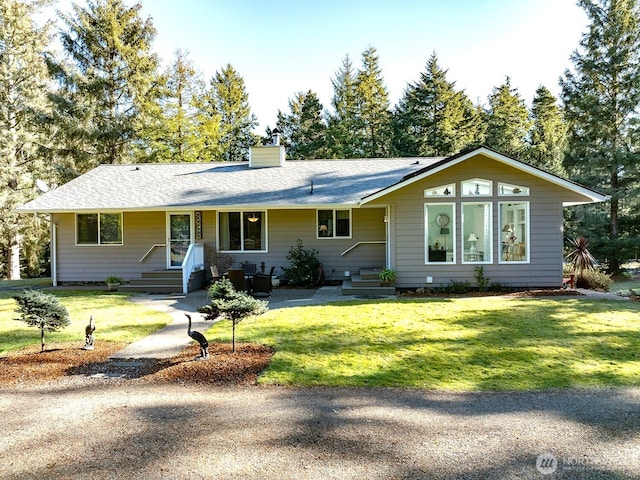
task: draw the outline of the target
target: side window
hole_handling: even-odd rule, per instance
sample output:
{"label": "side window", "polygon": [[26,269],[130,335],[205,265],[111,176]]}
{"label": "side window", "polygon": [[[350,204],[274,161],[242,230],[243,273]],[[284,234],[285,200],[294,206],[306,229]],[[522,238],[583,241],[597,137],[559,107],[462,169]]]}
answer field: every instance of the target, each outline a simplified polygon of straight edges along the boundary
{"label": "side window", "polygon": [[455,248],[456,240],[455,215],[454,204],[425,204],[425,263],[455,263]]}
{"label": "side window", "polygon": [[500,262],[527,262],[530,260],[529,251],[529,237],[530,227],[529,202],[500,202],[499,207],[501,248],[500,252]]}
{"label": "side window", "polygon": [[123,245],[123,230],[122,213],[93,213],[91,214],[76,214],[76,243],[79,245]]}
{"label": "side window", "polygon": [[317,238],[337,238],[342,237],[347,238],[351,237],[351,210],[317,210]]}

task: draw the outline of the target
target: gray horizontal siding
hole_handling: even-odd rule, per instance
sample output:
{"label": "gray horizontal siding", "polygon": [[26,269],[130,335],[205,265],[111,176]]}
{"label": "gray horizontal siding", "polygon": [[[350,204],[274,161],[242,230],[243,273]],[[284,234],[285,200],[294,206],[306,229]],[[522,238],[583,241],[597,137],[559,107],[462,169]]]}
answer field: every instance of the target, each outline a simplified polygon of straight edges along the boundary
{"label": "gray horizontal siding", "polygon": [[62,282],[95,281],[104,281],[107,276],[116,275],[126,280],[139,277],[140,272],[164,268],[166,264],[165,249],[156,247],[144,263],[138,262],[152,245],[158,243],[165,243],[165,212],[146,212],[142,213],[125,213],[123,217],[123,246],[75,246],[75,214],[54,214],[54,221],[57,225],[57,252],[58,280]]}
{"label": "gray horizontal siding", "polygon": [[[361,245],[344,256],[340,254],[359,241],[379,241],[385,239],[384,208],[369,208],[352,210],[352,239],[316,239],[316,209],[294,210],[273,210],[268,212],[268,252],[230,252],[234,265],[247,261],[258,264],[264,262],[268,269],[275,265],[275,275],[283,275],[282,267],[288,267],[290,263],[286,258],[291,248],[301,239],[305,248],[318,250],[318,256],[329,279],[343,279],[345,270],[353,272],[362,267],[379,267],[385,265],[385,245]],[[166,250],[162,247],[154,249],[143,263],[138,262],[153,244],[166,244],[166,211],[152,212],[124,213],[123,246],[75,246],[75,214],[55,214],[54,219],[58,226],[57,250],[58,270],[58,280],[62,282],[103,281],[108,275],[116,275],[127,280],[140,277],[141,272],[166,268]],[[205,251],[210,264],[213,253],[217,248],[216,211],[202,211],[202,238],[195,241],[205,244]]]}
{"label": "gray horizontal siding", "polygon": [[[482,264],[485,276],[489,277],[490,281],[510,286],[527,287],[552,287],[561,285],[563,240],[562,229],[562,203],[568,194],[564,189],[485,157],[477,157],[378,199],[376,203],[390,203],[395,213],[393,221],[395,249],[393,263],[397,273],[396,286],[403,288],[446,286],[452,282],[467,282],[475,286],[474,268],[480,264],[463,264],[460,252],[461,202],[473,202],[473,198],[460,196],[460,181],[475,178],[494,180],[494,196],[479,198],[479,202],[491,201],[493,205],[493,260],[491,264]],[[532,191],[530,197],[510,197],[513,201],[528,201],[530,205],[530,236],[529,241],[530,263],[499,263],[501,244],[500,246],[498,203],[511,199],[497,196],[497,181],[529,187]],[[456,250],[457,256],[455,264],[425,264],[424,203],[456,203]],[[424,198],[424,189],[450,183],[456,183],[456,196],[444,198]],[[434,283],[426,284],[426,276],[432,277]]]}

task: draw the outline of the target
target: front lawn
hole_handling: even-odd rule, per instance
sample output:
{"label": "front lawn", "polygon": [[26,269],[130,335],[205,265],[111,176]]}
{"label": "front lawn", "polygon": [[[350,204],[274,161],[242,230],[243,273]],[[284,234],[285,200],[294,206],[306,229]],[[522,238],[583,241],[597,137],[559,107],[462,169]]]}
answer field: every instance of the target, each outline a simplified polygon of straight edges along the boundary
{"label": "front lawn", "polygon": [[[96,343],[106,341],[131,342],[141,338],[171,322],[170,315],[135,304],[127,300],[127,294],[98,291],[78,291],[56,290],[52,292],[69,311],[71,324],[58,332],[45,333],[45,344],[72,341],[84,346],[85,328],[92,314],[96,327]],[[19,316],[15,312],[17,304],[12,297],[21,290],[0,290],[0,356],[28,345],[40,345],[40,332],[38,328],[30,327],[25,322],[13,320]]]}
{"label": "front lawn", "polygon": [[[275,310],[255,319],[246,320],[238,325],[236,333],[239,340],[271,345],[276,352],[269,367],[258,380],[264,384],[345,386],[396,386],[435,389],[468,390],[524,390],[569,387],[640,386],[640,303],[628,301],[610,301],[562,298],[526,299],[484,297],[448,299],[423,299],[392,301],[362,301]],[[230,322],[221,322],[208,330],[207,337],[212,341],[230,341]]]}

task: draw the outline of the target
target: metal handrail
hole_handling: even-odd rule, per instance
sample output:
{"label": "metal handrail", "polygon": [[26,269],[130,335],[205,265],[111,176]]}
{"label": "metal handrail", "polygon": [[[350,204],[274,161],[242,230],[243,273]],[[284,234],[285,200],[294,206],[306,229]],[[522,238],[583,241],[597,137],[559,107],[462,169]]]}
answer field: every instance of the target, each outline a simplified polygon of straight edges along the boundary
{"label": "metal handrail", "polygon": [[155,244],[150,247],[150,248],[143,256],[139,261],[139,263],[142,263],[150,254],[155,248],[160,247],[166,247],[166,244]]}
{"label": "metal handrail", "polygon": [[382,240],[384,241],[362,241],[358,242],[350,247],[348,249],[341,253],[341,257],[345,255],[357,247],[362,244],[386,244],[386,241]]}

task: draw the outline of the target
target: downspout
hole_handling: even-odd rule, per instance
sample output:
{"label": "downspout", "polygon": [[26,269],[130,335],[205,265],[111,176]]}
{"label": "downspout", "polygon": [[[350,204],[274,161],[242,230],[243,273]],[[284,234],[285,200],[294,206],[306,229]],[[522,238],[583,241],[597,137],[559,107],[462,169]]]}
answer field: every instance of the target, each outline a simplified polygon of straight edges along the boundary
{"label": "downspout", "polygon": [[50,257],[51,269],[52,287],[58,287],[57,276],[57,224],[54,223],[52,219],[44,216],[40,216],[40,218],[48,222],[51,226],[50,231]]}

